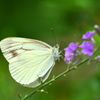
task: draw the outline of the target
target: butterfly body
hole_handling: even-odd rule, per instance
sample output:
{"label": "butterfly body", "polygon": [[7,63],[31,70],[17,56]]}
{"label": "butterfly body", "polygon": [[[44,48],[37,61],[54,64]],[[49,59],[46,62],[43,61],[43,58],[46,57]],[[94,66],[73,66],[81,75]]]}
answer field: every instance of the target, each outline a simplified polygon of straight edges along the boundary
{"label": "butterfly body", "polygon": [[44,42],[37,40],[33,39],[21,38],[14,37],[11,37],[4,39],[0,42],[0,46],[1,50],[2,51],[4,56],[9,63],[9,70],[14,80],[24,86],[33,88],[41,84],[41,82],[39,78],[41,78],[43,82],[47,79],[52,69],[55,64],[55,60],[59,59],[60,55],[59,48],[59,46],[57,46],[53,47]]}

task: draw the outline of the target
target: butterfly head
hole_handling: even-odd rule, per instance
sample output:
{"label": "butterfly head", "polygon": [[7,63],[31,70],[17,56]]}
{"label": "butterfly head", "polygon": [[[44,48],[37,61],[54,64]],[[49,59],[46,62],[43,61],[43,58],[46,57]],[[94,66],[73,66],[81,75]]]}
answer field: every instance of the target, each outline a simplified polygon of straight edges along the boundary
{"label": "butterfly head", "polygon": [[59,50],[59,45],[57,43],[53,48],[52,50],[53,54],[55,60],[58,60],[61,55],[60,54],[61,52]]}

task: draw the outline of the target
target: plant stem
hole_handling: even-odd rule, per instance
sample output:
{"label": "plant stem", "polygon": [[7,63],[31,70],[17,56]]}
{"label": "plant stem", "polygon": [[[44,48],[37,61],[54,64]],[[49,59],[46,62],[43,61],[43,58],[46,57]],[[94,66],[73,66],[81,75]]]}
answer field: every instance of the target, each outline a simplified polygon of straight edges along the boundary
{"label": "plant stem", "polygon": [[[79,63],[74,66],[69,68],[65,71],[55,77],[48,81],[44,83],[39,87],[37,88],[32,92],[26,96],[21,99],[21,100],[25,100],[32,96],[33,94],[37,93],[37,92],[45,87],[54,81],[62,76],[63,76],[69,72],[76,69],[77,68],[79,68],[77,67],[81,65],[90,59],[92,57],[89,57],[83,60]],[[100,46],[94,51],[93,56],[100,48]]]}

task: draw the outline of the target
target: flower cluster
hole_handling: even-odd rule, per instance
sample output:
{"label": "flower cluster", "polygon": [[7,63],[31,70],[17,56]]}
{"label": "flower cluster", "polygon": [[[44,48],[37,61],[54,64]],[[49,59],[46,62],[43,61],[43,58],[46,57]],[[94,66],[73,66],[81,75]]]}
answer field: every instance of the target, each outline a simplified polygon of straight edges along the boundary
{"label": "flower cluster", "polygon": [[78,43],[70,43],[68,47],[64,49],[65,51],[65,56],[64,60],[66,63],[70,63],[73,59],[75,54],[76,56],[78,53],[77,46],[78,48]]}
{"label": "flower cluster", "polygon": [[[95,45],[94,34],[95,36],[96,31],[87,31],[89,32],[85,32],[87,33],[83,35],[82,38],[83,39],[85,39],[85,42],[84,40],[80,46],[79,43],[73,43],[73,42],[68,45],[69,46],[64,49],[65,53],[64,61],[67,63],[72,63],[73,60],[75,56],[79,56],[80,54],[87,55],[91,57],[93,54],[94,49]],[[94,59],[98,59],[100,62],[100,56],[98,56]],[[80,51],[76,49],[81,48],[81,51]]]}

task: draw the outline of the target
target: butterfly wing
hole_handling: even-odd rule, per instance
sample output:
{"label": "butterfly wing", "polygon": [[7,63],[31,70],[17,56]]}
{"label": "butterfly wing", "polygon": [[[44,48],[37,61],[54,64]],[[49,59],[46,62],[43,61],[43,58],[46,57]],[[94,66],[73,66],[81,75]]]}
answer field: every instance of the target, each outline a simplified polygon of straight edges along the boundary
{"label": "butterfly wing", "polygon": [[[39,85],[47,79],[55,63],[54,62],[52,66],[43,77],[39,77],[42,79],[37,78],[39,79],[37,79],[33,82],[29,84],[24,84],[25,87],[29,87],[33,88],[38,86]],[[51,65],[51,62],[50,63]],[[49,64],[49,63],[48,62],[48,64]],[[41,80],[42,80],[42,81],[41,82]]]}
{"label": "butterfly wing", "polygon": [[7,60],[9,63],[9,69],[12,77],[19,83],[25,86],[30,87],[35,87],[39,85],[40,85],[39,77],[41,77],[43,80],[44,81],[47,79],[51,71],[51,70],[55,63],[54,58],[52,55],[52,51],[51,53],[52,48],[51,46],[41,41],[37,40],[22,38],[14,38],[10,37],[12,38],[7,38],[3,40],[0,42],[0,46],[4,56]]}

